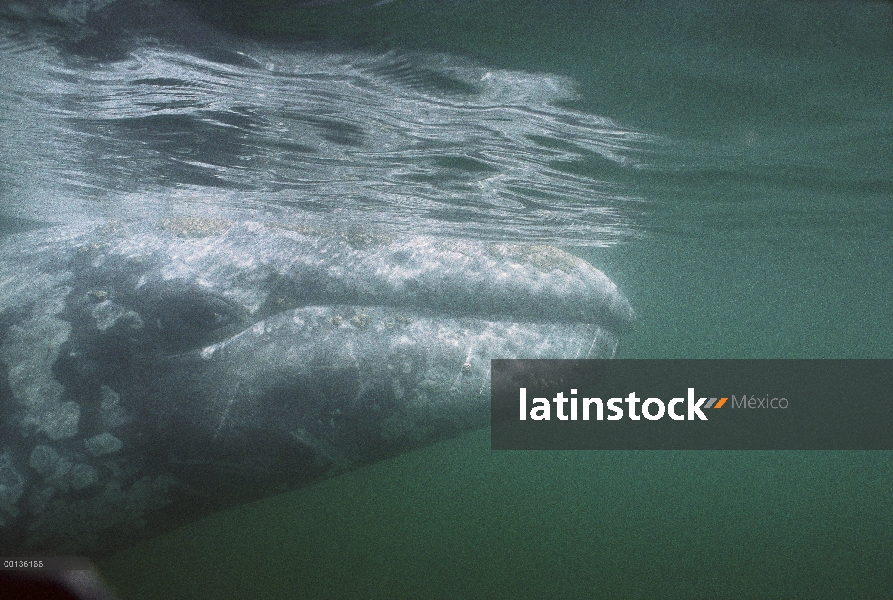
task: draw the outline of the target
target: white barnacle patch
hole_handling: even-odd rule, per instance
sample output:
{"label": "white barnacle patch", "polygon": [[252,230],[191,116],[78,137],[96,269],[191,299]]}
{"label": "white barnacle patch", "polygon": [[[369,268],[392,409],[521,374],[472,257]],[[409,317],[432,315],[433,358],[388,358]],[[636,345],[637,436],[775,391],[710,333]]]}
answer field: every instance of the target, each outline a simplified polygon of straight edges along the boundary
{"label": "white barnacle patch", "polygon": [[216,352],[222,345],[218,343],[206,347],[202,349],[200,355],[201,359],[206,360],[211,360]]}
{"label": "white barnacle patch", "polygon": [[350,319],[350,323],[353,327],[357,329],[362,330],[368,329],[372,322],[372,319],[366,314],[361,312],[355,315]]}
{"label": "white barnacle patch", "polygon": [[71,401],[61,402],[64,387],[55,379],[52,368],[58,357],[62,345],[70,338],[71,324],[55,317],[65,309],[62,297],[46,298],[46,302],[35,310],[32,317],[19,324],[10,327],[0,351],[0,360],[9,366],[8,375],[9,385],[16,402],[25,409],[21,425],[34,426],[53,440],[67,439],[76,435],[80,412],[79,404]]}
{"label": "white barnacle patch", "polygon": [[123,448],[123,443],[121,440],[110,433],[106,432],[84,440],[84,447],[94,456],[101,456],[118,452]]}
{"label": "white barnacle patch", "polygon": [[251,327],[251,332],[257,335],[263,335],[266,331],[266,325],[265,321],[259,321]]}
{"label": "white barnacle patch", "polygon": [[95,468],[85,463],[80,463],[73,466],[69,474],[71,488],[78,491],[88,488],[98,482],[98,475]]}
{"label": "white barnacle patch", "polygon": [[97,328],[101,331],[104,332],[114,325],[125,313],[125,310],[119,305],[108,300],[104,300],[95,305],[91,312],[95,320]]}
{"label": "white barnacle patch", "polygon": [[77,433],[80,416],[80,407],[75,401],[67,401],[58,404],[45,412],[38,421],[38,427],[42,431],[52,440],[59,440],[71,438]]}

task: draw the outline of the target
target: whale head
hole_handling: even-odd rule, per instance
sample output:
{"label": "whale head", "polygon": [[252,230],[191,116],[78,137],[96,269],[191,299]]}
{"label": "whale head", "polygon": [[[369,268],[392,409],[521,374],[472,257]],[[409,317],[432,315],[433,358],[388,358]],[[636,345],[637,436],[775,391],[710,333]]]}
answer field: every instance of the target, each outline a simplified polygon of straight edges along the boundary
{"label": "whale head", "polygon": [[583,260],[555,248],[388,235],[362,231],[328,232],[258,223],[182,218],[150,222],[64,226],[9,236],[0,243],[0,471],[0,547],[7,553],[79,554],[95,557],[223,507],[291,489],[488,424],[490,358],[588,358],[613,356],[634,315],[628,303],[606,276]]}

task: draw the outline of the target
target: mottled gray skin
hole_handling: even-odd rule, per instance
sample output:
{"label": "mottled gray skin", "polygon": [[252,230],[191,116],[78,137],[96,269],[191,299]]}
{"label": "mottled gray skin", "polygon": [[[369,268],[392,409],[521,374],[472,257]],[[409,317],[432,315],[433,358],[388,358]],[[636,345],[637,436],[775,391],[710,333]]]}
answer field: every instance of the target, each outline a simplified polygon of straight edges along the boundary
{"label": "mottled gray skin", "polygon": [[611,281],[584,261],[555,249],[415,238],[395,239],[356,232],[329,236],[259,224],[183,219],[151,223],[57,227],[0,239],[0,554],[77,554],[97,557],[216,509],[296,487],[489,423],[489,358],[577,358],[614,356],[619,336],[632,322],[632,310]]}

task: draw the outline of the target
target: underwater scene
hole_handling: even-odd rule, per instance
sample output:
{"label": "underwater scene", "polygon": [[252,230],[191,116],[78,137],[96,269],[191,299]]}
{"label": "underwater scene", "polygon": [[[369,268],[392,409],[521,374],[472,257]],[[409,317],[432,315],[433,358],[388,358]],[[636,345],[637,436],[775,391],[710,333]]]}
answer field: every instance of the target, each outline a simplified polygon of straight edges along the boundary
{"label": "underwater scene", "polygon": [[884,598],[893,596],[893,453],[885,451],[491,451],[489,377],[492,358],[749,359],[893,359],[893,4],[885,1],[777,0],[662,2],[438,0],[0,0],[0,554],[6,557],[70,555],[89,558],[97,578],[119,598]]}

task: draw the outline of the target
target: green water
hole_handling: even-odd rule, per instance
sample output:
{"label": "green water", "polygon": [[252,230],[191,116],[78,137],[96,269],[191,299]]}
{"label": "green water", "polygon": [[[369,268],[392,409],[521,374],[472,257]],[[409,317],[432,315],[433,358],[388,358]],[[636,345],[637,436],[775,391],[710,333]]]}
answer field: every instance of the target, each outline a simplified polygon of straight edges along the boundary
{"label": "green water", "polygon": [[[405,2],[395,2],[346,17],[334,10],[268,12],[255,5],[233,23],[252,34],[297,35],[370,47],[424,49],[462,55],[498,67],[566,75],[578,83],[575,107],[664,138],[648,170],[615,172],[596,162],[574,166],[596,176],[615,178],[642,200],[635,236],[615,248],[574,249],[606,271],[628,295],[639,316],[637,328],[624,342],[622,356],[634,358],[893,358],[893,16],[888,2],[665,3]],[[316,486],[223,512],[105,560],[102,570],[124,598],[881,598],[893,596],[893,457],[887,452],[491,452],[485,430],[349,474]]]}
{"label": "green water", "polygon": [[332,480],[318,486],[221,513],[106,561],[106,574],[131,597],[248,598],[418,598],[543,597],[742,598],[883,598],[890,588],[891,501],[890,482],[893,470],[887,453],[728,452],[555,452],[533,453],[489,452],[489,433],[479,432]]}

